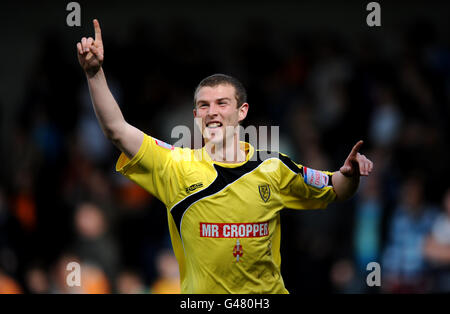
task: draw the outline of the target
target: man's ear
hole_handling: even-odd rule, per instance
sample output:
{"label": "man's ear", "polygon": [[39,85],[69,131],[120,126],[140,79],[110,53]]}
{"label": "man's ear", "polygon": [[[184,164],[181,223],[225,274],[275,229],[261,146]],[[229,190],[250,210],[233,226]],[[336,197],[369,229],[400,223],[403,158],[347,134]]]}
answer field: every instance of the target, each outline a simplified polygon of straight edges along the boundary
{"label": "man's ear", "polygon": [[243,103],[239,108],[239,122],[242,122],[246,117],[248,112],[249,106],[249,104],[247,103]]}
{"label": "man's ear", "polygon": [[195,107],[193,110],[194,119],[195,118],[197,117],[197,112]]}

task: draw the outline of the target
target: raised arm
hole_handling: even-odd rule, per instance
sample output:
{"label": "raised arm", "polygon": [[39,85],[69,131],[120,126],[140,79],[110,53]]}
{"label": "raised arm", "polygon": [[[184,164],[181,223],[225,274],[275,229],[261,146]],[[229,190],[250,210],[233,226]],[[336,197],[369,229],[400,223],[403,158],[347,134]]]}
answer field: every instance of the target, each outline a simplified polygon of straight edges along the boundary
{"label": "raised arm", "polygon": [[344,163],[340,170],[335,172],[332,177],[332,181],[333,187],[337,195],[338,200],[346,200],[353,196],[359,186],[360,176],[368,176],[371,172],[373,168],[373,163],[363,155],[358,152],[364,141],[360,140],[353,148]]}
{"label": "raised arm", "polygon": [[108,139],[130,159],[138,152],[143,140],[143,132],[126,122],[118,105],[110,91],[102,68],[102,64],[104,59],[104,52],[99,22],[95,18],[93,22],[95,33],[95,40],[91,37],[87,38],[83,37],[81,42],[77,43],[78,60],[86,75],[90,93],[95,113],[103,132]]}

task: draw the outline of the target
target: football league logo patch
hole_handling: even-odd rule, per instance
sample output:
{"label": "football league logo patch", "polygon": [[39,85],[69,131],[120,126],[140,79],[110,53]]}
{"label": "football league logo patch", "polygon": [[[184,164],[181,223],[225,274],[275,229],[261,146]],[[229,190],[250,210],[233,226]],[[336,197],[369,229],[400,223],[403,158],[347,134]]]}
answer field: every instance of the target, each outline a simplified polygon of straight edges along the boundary
{"label": "football league logo patch", "polygon": [[174,146],[169,144],[157,139],[155,139],[156,144],[161,147],[171,150],[175,149],[174,148]]}
{"label": "football league logo patch", "polygon": [[328,175],[320,171],[312,169],[305,167],[303,167],[304,178],[304,182],[309,185],[317,188],[321,189],[328,185],[329,179]]}
{"label": "football league logo patch", "polygon": [[260,195],[263,201],[266,202],[269,200],[270,196],[270,186],[267,184],[263,185],[260,185],[258,186]]}

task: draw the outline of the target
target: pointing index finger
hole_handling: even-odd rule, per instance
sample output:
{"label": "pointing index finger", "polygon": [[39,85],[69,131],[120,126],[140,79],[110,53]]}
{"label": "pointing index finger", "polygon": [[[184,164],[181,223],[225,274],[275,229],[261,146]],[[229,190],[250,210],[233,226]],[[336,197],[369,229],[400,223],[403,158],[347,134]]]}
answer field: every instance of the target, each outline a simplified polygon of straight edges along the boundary
{"label": "pointing index finger", "polygon": [[355,157],[357,153],[364,142],[361,140],[357,142],[352,149],[351,153],[350,154],[351,156],[355,155]]}
{"label": "pointing index finger", "polygon": [[96,19],[94,19],[93,22],[95,33],[95,41],[102,41],[101,32],[100,26],[98,20]]}

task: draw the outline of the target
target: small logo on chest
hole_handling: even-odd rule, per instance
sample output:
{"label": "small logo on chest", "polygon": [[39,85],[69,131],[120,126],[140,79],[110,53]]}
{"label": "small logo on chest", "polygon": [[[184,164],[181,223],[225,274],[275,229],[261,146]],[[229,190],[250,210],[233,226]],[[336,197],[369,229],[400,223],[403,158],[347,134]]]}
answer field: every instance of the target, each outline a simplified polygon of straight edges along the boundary
{"label": "small logo on chest", "polygon": [[188,193],[192,192],[197,189],[203,187],[203,183],[201,182],[199,183],[192,184],[191,186],[190,186],[186,188],[186,193]]}
{"label": "small logo on chest", "polygon": [[235,246],[234,247],[233,252],[233,256],[236,257],[236,261],[239,262],[239,259],[242,255],[243,257],[243,249],[241,244],[240,243],[239,239],[237,239],[237,242]]}
{"label": "small logo on chest", "polygon": [[271,194],[270,190],[270,186],[267,184],[263,184],[265,185],[258,185],[259,193],[263,201],[266,202],[270,199]]}

